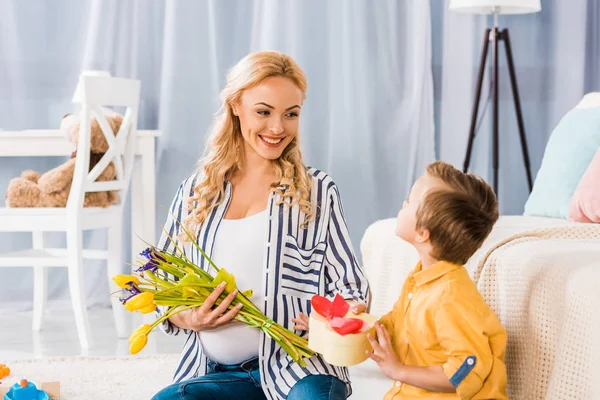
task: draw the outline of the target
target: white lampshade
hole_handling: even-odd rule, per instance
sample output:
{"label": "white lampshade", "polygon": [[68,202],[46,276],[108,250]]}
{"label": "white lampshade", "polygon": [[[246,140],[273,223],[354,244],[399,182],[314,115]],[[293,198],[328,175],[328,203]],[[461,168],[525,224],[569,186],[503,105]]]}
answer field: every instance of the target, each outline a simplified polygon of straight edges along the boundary
{"label": "white lampshade", "polygon": [[[84,71],[80,74],[80,78],[82,76],[92,76],[107,77],[111,77],[111,75],[108,71],[94,70],[86,70],[88,71]],[[73,103],[80,103],[82,102],[81,95],[81,83],[79,78],[72,100]]]}
{"label": "white lampshade", "polygon": [[541,0],[450,0],[449,6],[449,10],[468,13],[487,14],[522,14],[539,12],[541,9]]}

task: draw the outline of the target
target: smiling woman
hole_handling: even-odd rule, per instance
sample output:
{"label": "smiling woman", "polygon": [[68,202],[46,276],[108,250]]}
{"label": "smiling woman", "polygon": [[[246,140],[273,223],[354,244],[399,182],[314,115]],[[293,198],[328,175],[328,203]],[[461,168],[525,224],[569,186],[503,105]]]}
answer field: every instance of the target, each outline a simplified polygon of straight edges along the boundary
{"label": "smiling woman", "polygon": [[[239,117],[244,139],[251,145],[254,151],[265,159],[273,160],[279,158],[283,150],[295,136],[298,130],[299,115],[303,98],[303,93],[292,81],[284,77],[272,77],[264,80],[262,84],[253,88],[246,90],[238,104],[234,105],[234,115]],[[273,105],[260,101],[254,101],[271,97]],[[286,107],[290,103],[295,105]],[[256,140],[256,137],[262,140]]]}
{"label": "smiling woman", "polygon": [[[306,92],[306,78],[302,70],[290,57],[278,52],[261,52],[248,55],[228,72],[226,86],[222,93],[222,107],[216,118],[207,147],[208,151],[198,171],[182,183],[173,201],[163,235],[157,247],[171,252],[177,245],[196,264],[208,270],[210,266],[183,232],[181,220],[196,242],[219,266],[223,266],[234,275],[240,290],[255,289],[251,300],[260,307],[269,318],[288,329],[307,336],[312,295],[332,297],[336,294],[353,303],[355,313],[364,312],[369,286],[356,260],[344,218],[337,186],[327,174],[304,165],[299,143],[299,119]],[[231,294],[217,306],[208,300],[200,307],[182,312],[166,320],[162,328],[169,334],[185,333],[188,337],[174,378],[175,383],[159,392],[153,399],[290,399],[345,399],[350,393],[350,382],[347,369],[328,364],[321,356],[311,357],[303,367],[287,356],[272,338],[255,329],[231,322],[240,308],[225,312],[233,298]],[[217,296],[224,292],[221,288],[214,291]]]}

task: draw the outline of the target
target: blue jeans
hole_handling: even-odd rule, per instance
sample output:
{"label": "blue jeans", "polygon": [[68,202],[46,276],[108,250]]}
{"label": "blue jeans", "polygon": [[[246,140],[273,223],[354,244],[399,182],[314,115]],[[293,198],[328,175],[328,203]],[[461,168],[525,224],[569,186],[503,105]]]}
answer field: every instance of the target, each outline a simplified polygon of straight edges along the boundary
{"label": "blue jeans", "polygon": [[[240,399],[249,400],[263,400],[267,399],[261,388],[259,364],[257,359],[252,359],[239,365],[229,366],[222,365],[209,361],[207,375],[173,384],[165,388],[155,395],[151,400],[236,400]],[[311,375],[299,381],[291,390],[287,398],[289,400],[346,400],[346,388],[344,383],[335,377],[326,375]]]}

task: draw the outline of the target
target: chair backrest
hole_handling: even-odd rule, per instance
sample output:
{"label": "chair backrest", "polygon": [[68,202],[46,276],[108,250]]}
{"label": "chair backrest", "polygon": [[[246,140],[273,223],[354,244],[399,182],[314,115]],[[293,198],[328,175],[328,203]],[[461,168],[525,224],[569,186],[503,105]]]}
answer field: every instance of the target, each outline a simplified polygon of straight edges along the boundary
{"label": "chair backrest", "polygon": [[[110,77],[81,76],[79,84],[82,91],[82,106],[80,114],[80,124],[76,163],[72,185],[67,204],[67,208],[75,210],[83,209],[85,194],[90,192],[111,191],[117,191],[120,199],[119,204],[122,208],[126,198],[132,173],[137,133],[137,124],[140,94],[140,81],[136,80]],[[96,119],[108,144],[108,150],[98,162],[90,171],[90,147],[92,116]],[[105,106],[125,107],[122,123],[116,136],[103,111]],[[116,180],[95,182],[111,161],[116,169]]]}

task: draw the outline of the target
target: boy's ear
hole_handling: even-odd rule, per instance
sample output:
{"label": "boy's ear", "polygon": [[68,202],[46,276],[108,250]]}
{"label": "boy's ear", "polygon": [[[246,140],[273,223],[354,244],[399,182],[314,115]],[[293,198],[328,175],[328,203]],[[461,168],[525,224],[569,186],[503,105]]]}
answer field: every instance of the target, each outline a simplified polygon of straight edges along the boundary
{"label": "boy's ear", "polygon": [[430,232],[428,229],[424,229],[418,232],[415,239],[417,243],[425,243],[429,241],[430,237]]}

